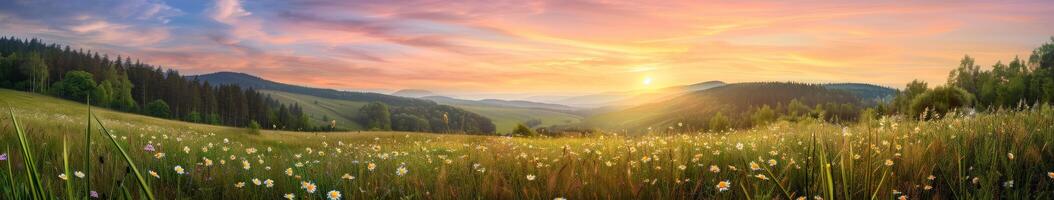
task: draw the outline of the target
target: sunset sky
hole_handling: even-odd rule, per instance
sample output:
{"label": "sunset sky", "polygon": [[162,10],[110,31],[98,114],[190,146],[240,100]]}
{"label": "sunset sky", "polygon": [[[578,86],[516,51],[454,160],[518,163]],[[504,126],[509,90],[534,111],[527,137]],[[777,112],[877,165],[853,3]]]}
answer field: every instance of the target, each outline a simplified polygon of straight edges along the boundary
{"label": "sunset sky", "polygon": [[244,72],[280,82],[348,90],[393,90],[412,88],[449,92],[489,92],[582,93],[659,87],[715,80],[730,82],[770,81],[831,82],[863,82],[899,88],[914,78],[944,84],[948,73],[966,53],[975,57],[983,67],[1018,56],[1026,59],[1032,49],[1054,36],[1054,1],[796,1],[562,0],[522,1],[491,0],[469,1],[433,0],[319,0],[297,1],[254,0],[182,1],[139,0],[76,1],[42,0],[13,0],[0,3],[0,35],[38,38],[57,43],[126,56],[192,74],[226,71]]}

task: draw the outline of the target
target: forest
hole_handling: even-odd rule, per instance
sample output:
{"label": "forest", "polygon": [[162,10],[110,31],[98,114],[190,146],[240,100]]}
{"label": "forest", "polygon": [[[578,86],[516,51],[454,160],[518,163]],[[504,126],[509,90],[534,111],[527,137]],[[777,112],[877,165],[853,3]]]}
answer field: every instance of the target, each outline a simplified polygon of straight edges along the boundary
{"label": "forest", "polygon": [[45,43],[36,39],[22,39],[3,36],[0,40],[0,87],[51,95],[78,102],[90,102],[94,105],[121,111],[150,115],[156,117],[200,123],[245,127],[255,123],[267,129],[296,130],[318,130],[326,127],[313,127],[297,104],[288,105],[282,104],[254,90],[232,85],[216,85],[183,77],[177,70],[167,70],[125,57],[112,58],[98,52]]}

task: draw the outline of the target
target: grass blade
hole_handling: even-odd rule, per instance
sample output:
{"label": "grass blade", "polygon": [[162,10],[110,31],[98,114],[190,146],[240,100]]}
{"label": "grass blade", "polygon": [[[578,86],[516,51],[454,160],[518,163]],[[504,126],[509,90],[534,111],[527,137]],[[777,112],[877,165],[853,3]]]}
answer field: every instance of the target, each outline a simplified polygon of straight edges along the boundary
{"label": "grass blade", "polygon": [[66,193],[67,199],[75,199],[74,196],[73,185],[73,181],[72,179],[76,176],[71,173],[69,157],[68,137],[63,137],[63,158],[64,172],[66,175],[65,183]]}
{"label": "grass blade", "polygon": [[103,134],[109,138],[113,145],[116,147],[130,167],[135,175],[140,187],[145,194],[147,199],[154,200],[155,198],[151,190],[147,184],[146,180],[125,149],[120,145],[116,139],[110,132],[102,123],[97,116],[93,115],[94,119],[98,123]]}
{"label": "grass blade", "polygon": [[14,125],[19,142],[22,154],[27,170],[27,178],[30,185],[30,192],[33,199],[45,199],[45,195],[40,178],[39,174],[37,171],[35,161],[26,136],[12,110],[9,114]]}
{"label": "grass blade", "polygon": [[85,139],[85,146],[84,151],[85,155],[83,156],[84,160],[84,185],[84,196],[87,197],[91,195],[89,191],[92,191],[91,184],[91,164],[92,160],[91,151],[91,120],[92,114],[91,110],[90,97],[89,97],[86,104],[87,110],[87,118],[86,127],[84,135]]}

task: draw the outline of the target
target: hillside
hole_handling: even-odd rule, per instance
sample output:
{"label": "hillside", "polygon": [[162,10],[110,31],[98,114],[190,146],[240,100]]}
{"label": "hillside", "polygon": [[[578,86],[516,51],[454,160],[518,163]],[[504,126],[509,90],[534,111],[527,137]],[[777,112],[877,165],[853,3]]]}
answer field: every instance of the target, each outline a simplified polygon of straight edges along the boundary
{"label": "hillside", "polygon": [[433,92],[425,90],[417,89],[404,89],[392,93],[389,95],[396,96],[405,97],[416,98],[435,95]]}
{"label": "hillside", "polygon": [[897,94],[897,90],[892,88],[874,85],[873,84],[855,83],[835,83],[833,84],[824,84],[823,86],[828,89],[841,90],[848,91],[862,100],[868,101],[866,100],[886,101],[890,100]]}
{"label": "hillside", "polygon": [[674,86],[650,90],[617,91],[577,96],[563,97],[536,97],[531,99],[548,99],[547,103],[557,104],[588,108],[615,107],[623,107],[640,105],[662,101],[682,95],[687,93],[704,90],[725,85],[726,83],[719,81],[708,81],[693,84]]}
{"label": "hillside", "polygon": [[280,102],[288,104],[296,103],[314,122],[321,124],[331,124],[323,119],[336,120],[336,127],[341,129],[354,130],[362,130],[364,129],[356,120],[360,108],[368,103],[364,102],[340,100],[318,97],[309,95],[297,94],[272,90],[258,90],[262,93],[268,95],[272,98]]}
{"label": "hillside", "polygon": [[733,127],[744,127],[750,125],[750,112],[763,105],[768,105],[772,107],[778,112],[789,112],[794,111],[789,104],[793,100],[798,100],[804,106],[798,115],[802,112],[809,112],[815,104],[850,105],[856,105],[860,103],[859,99],[849,92],[841,90],[831,90],[819,85],[788,83],[738,83],[690,93],[673,99],[595,115],[587,120],[588,125],[605,129],[620,130],[629,130],[633,132],[646,131],[649,127],[653,128],[675,126],[679,123],[698,129],[706,127],[709,119],[719,112],[728,117],[740,120],[733,120]]}
{"label": "hillside", "polygon": [[[330,89],[314,88],[281,83],[242,73],[226,72],[218,72],[209,74],[191,76],[187,78],[220,85],[234,85],[261,90],[282,92],[295,95],[284,95],[280,102],[287,103],[295,103],[306,106],[314,106],[307,115],[311,116],[311,120],[324,125],[329,125],[323,122],[322,117],[327,116],[344,119],[337,119],[339,124],[349,124],[343,127],[355,130],[362,130],[357,128],[366,128],[361,124],[353,124],[358,108],[350,108],[358,102],[363,105],[372,102],[381,102],[386,104],[390,107],[391,115],[405,114],[417,117],[429,124],[430,132],[442,132],[495,133],[494,123],[490,119],[475,113],[462,109],[446,105],[441,105],[431,101],[376,93],[341,91]],[[316,101],[330,104],[330,106],[316,105]],[[325,99],[338,100],[333,102],[326,102]],[[317,98],[301,99],[308,96]]]}

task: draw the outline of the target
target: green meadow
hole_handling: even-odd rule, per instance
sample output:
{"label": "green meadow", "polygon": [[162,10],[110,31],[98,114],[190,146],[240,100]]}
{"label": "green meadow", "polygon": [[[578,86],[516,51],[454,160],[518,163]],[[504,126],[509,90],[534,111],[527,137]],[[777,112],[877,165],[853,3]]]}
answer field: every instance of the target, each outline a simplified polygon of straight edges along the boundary
{"label": "green meadow", "polygon": [[[25,92],[0,90],[4,114],[0,119],[0,149],[5,157],[0,163],[0,187],[5,199],[233,199],[328,199],[338,196],[342,199],[557,199],[880,199],[911,198],[934,199],[1054,199],[1054,144],[1054,110],[1046,106],[974,115],[957,115],[931,121],[904,120],[897,117],[868,120],[845,126],[815,121],[781,122],[742,131],[632,136],[600,133],[582,137],[534,138],[393,132],[313,133],[262,130],[258,135],[246,129],[187,123],[93,108],[91,113],[99,119],[91,124],[90,139],[86,138],[88,107],[83,104]],[[23,129],[20,140],[12,115]],[[129,155],[126,160],[117,146]]]}

